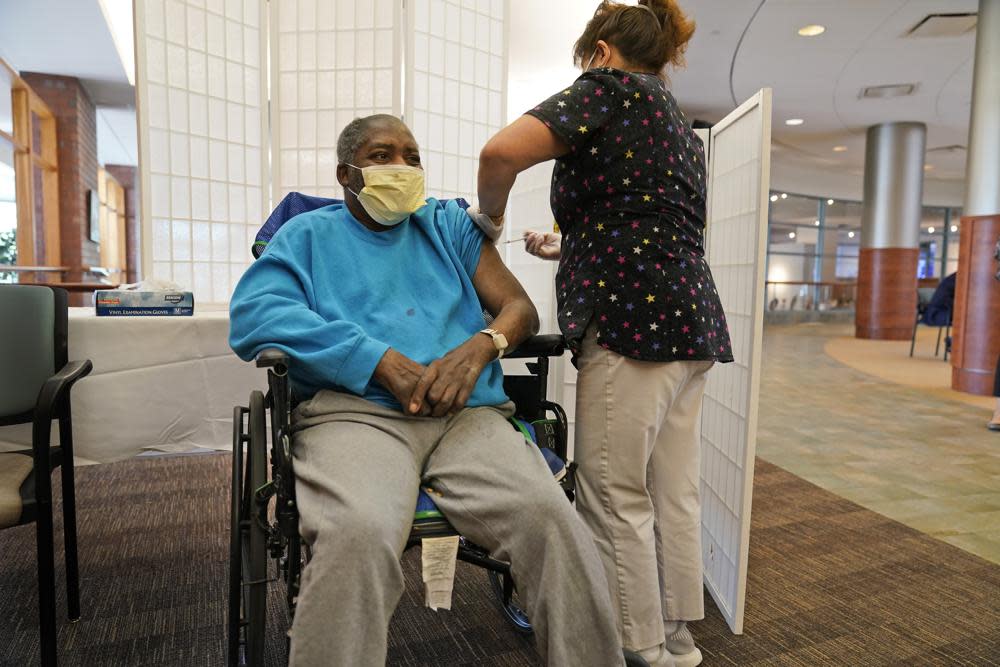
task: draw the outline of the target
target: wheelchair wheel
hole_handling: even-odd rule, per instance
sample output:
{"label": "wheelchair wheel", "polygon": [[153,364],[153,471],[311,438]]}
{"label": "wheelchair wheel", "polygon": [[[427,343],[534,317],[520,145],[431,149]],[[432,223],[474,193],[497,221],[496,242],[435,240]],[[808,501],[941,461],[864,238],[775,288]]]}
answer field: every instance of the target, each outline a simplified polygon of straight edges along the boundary
{"label": "wheelchair wheel", "polygon": [[525,634],[531,634],[533,629],[528,616],[521,606],[511,577],[509,573],[501,573],[488,569],[487,573],[494,593],[504,615],[518,632]]}
{"label": "wheelchair wheel", "polygon": [[[241,437],[234,462],[233,497],[233,536],[231,544],[230,611],[230,632],[236,631],[229,639],[230,652],[229,666],[261,667],[264,663],[267,580],[267,549],[266,506],[261,509],[255,499],[256,492],[267,484],[267,452],[266,411],[263,393],[255,390],[250,396],[249,419],[249,438]],[[248,443],[245,466],[240,455],[243,442]],[[239,571],[239,580],[232,574],[233,570]],[[239,618],[238,625],[234,624],[233,618]]]}

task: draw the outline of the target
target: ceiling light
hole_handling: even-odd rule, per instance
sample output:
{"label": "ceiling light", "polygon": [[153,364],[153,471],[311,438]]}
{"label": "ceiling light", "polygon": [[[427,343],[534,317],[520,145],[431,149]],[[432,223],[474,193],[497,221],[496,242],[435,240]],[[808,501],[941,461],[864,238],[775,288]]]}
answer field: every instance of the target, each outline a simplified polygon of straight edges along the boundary
{"label": "ceiling light", "polygon": [[934,234],[935,232],[935,227],[932,226],[927,228],[927,230],[929,234]]}
{"label": "ceiling light", "polygon": [[817,36],[823,33],[826,29],[823,25],[811,24],[799,28],[797,32],[800,36],[808,37]]}
{"label": "ceiling light", "polygon": [[827,202],[828,205],[833,205],[835,202],[835,200],[833,199],[828,199]]}
{"label": "ceiling light", "polygon": [[848,233],[848,237],[853,239],[855,236],[855,232],[851,231]]}
{"label": "ceiling light", "polygon": [[950,230],[952,232],[958,232],[958,228],[959,229],[957,225],[951,225]]}
{"label": "ceiling light", "polygon": [[794,232],[789,232],[788,235],[789,238],[792,239],[796,238],[796,233]]}
{"label": "ceiling light", "polygon": [[777,201],[779,197],[778,196],[777,194],[772,194],[770,197],[770,201],[773,202]]}
{"label": "ceiling light", "polygon": [[788,195],[786,193],[782,193],[780,196],[781,199],[787,199]]}
{"label": "ceiling light", "polygon": [[930,171],[934,169],[934,165],[929,164],[925,164],[924,167],[923,167],[925,171]]}
{"label": "ceiling light", "polygon": [[800,118],[790,118],[785,121],[786,126],[798,126],[804,124],[804,120]]}
{"label": "ceiling light", "polygon": [[820,224],[821,224],[819,220],[815,220],[814,223],[815,226],[820,226]]}
{"label": "ceiling light", "polygon": [[834,146],[832,150],[835,152],[844,152],[848,150],[847,146],[841,145],[837,145],[839,146]]}

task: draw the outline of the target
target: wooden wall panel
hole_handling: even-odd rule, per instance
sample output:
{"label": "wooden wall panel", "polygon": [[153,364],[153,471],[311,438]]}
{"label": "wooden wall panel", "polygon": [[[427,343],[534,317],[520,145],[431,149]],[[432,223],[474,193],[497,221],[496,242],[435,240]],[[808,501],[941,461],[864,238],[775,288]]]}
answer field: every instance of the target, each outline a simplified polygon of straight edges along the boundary
{"label": "wooden wall panel", "polygon": [[862,248],[860,252],[856,317],[856,337],[864,339],[889,340],[907,340],[912,336],[917,300],[917,270],[919,250],[906,248]]}
{"label": "wooden wall panel", "polygon": [[995,278],[999,265],[993,257],[994,249],[1000,237],[1000,214],[990,216],[971,216],[962,218],[959,258],[959,268],[956,283],[953,341],[952,372],[952,387],[958,391],[987,396],[992,394],[995,370],[1000,354],[1000,283]]}

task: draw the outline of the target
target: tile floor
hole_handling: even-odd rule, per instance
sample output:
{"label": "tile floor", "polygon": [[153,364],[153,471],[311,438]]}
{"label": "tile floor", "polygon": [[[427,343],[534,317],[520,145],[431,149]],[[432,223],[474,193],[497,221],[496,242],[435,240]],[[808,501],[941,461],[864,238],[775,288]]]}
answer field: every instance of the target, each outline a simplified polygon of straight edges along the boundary
{"label": "tile floor", "polygon": [[852,335],[853,326],[817,324],[766,327],[757,453],[760,457],[856,503],[1000,565],[1000,434],[984,429],[990,412],[919,389],[893,384],[845,366],[823,353],[824,344],[832,337]]}

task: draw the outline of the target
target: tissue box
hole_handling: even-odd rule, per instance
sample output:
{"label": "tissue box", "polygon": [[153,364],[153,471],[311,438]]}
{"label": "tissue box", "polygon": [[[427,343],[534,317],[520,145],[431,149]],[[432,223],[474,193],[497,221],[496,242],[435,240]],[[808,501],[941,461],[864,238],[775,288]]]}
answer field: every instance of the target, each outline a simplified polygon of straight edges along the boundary
{"label": "tissue box", "polygon": [[97,290],[95,294],[95,308],[97,316],[189,316],[193,315],[194,302],[192,293],[188,291],[149,291],[127,290]]}

